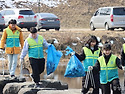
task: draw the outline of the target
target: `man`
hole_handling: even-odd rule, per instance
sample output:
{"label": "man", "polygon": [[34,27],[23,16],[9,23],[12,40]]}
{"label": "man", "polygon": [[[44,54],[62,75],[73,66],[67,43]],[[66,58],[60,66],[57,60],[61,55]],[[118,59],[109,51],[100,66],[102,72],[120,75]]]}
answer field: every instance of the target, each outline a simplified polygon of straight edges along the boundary
{"label": "man", "polygon": [[20,52],[20,45],[21,43],[21,48],[23,48],[24,41],[23,39],[23,35],[21,29],[22,28],[20,28],[15,24],[17,23],[16,20],[12,19],[9,21],[9,25],[5,30],[4,28],[3,34],[1,39],[1,43],[0,48],[3,49],[4,49],[5,42],[6,44],[5,51],[8,56],[8,58],[9,64],[8,64],[10,76],[13,77],[15,77],[15,72],[17,65],[18,55]]}
{"label": "man", "polygon": [[27,39],[25,40],[23,49],[20,57],[22,63],[24,60],[25,55],[26,57],[27,52],[28,52],[30,63],[30,64],[32,68],[32,73],[31,78],[32,76],[34,83],[35,81],[35,88],[39,87],[40,78],[40,74],[44,71],[45,61],[43,53],[43,47],[48,48],[49,45],[46,41],[42,36],[37,34],[37,32],[36,28],[32,27],[30,30],[30,33]]}
{"label": "man", "polygon": [[[107,44],[104,44],[103,49],[103,54],[102,56],[98,58],[97,62],[94,67],[94,70],[92,70],[96,73],[98,73],[100,70],[100,80],[102,92],[102,94],[111,94],[111,93],[110,84],[113,91],[113,94],[121,94],[121,89],[119,79],[118,72],[118,68],[121,69],[122,69],[121,62],[120,64],[120,59],[116,56],[112,54],[111,49],[111,45],[109,43],[105,43]],[[88,69],[91,70],[93,69],[91,65]]]}

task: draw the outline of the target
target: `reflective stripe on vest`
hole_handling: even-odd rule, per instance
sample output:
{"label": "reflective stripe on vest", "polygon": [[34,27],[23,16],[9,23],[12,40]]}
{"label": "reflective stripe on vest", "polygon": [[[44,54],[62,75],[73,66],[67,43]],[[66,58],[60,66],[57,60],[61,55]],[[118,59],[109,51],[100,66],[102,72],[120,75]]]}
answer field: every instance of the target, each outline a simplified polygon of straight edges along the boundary
{"label": "reflective stripe on vest", "polygon": [[43,58],[44,57],[43,52],[43,37],[39,35],[38,36],[38,44],[34,39],[30,38],[27,38],[27,41],[29,45],[28,53],[29,57],[36,58]]}
{"label": "reflective stripe on vest", "polygon": [[116,58],[118,58],[114,55],[111,55],[111,56],[107,64],[108,65],[106,65],[104,56],[99,57],[98,60],[100,64],[100,83],[102,84],[106,84],[107,82],[111,82],[113,79],[118,78],[118,69],[116,63]]}
{"label": "reflective stripe on vest", "polygon": [[7,28],[6,29],[7,36],[6,43],[6,47],[15,47],[13,46],[18,47],[19,47],[20,42],[19,39],[19,37],[20,33],[17,29],[13,35],[13,33],[11,29]]}
{"label": "reflective stripe on vest", "polygon": [[123,44],[123,50],[125,54],[125,44]]}
{"label": "reflective stripe on vest", "polygon": [[84,52],[86,56],[85,60],[83,62],[83,66],[86,72],[87,70],[88,72],[88,66],[94,66],[99,56],[100,52],[100,47],[98,50],[94,51],[94,55],[91,50],[86,47],[83,47]]}

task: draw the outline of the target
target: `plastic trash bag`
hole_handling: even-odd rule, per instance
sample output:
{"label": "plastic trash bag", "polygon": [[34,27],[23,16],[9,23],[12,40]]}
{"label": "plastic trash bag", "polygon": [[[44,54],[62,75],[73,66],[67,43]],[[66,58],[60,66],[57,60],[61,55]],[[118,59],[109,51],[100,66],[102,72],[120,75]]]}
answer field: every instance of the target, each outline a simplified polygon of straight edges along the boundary
{"label": "plastic trash bag", "polygon": [[48,75],[54,72],[56,69],[60,60],[61,56],[63,55],[61,51],[57,51],[54,46],[54,45],[51,44],[46,51],[47,55],[47,64],[46,62],[47,75]]}
{"label": "plastic trash bag", "polygon": [[72,77],[70,78],[75,77],[81,77],[85,76],[85,71],[82,64],[79,60],[75,55],[74,55],[73,54],[69,61],[67,65],[66,70],[64,76],[65,77]]}

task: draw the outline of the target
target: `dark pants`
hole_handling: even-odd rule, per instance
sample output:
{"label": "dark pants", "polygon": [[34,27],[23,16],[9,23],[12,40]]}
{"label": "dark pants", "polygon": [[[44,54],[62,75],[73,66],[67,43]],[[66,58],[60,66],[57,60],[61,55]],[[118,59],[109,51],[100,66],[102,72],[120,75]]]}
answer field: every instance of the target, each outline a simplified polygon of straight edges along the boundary
{"label": "dark pants", "polygon": [[114,79],[113,81],[109,82],[106,84],[101,84],[102,94],[111,94],[111,92],[110,85],[113,91],[113,94],[121,94],[121,89],[119,81],[119,79]]}
{"label": "dark pants", "polygon": [[45,59],[43,58],[41,59],[29,58],[32,69],[32,77],[35,83],[41,82],[40,81],[40,74],[44,71],[45,63]]}
{"label": "dark pants", "polygon": [[99,74],[94,75],[93,73],[93,75],[95,84],[95,88],[92,87],[90,79],[92,78],[89,79],[87,88],[84,87],[86,78],[86,77],[87,76],[83,77],[82,82],[82,93],[85,94],[89,91],[90,88],[93,88],[93,93],[91,94],[99,94],[99,89],[100,85]]}

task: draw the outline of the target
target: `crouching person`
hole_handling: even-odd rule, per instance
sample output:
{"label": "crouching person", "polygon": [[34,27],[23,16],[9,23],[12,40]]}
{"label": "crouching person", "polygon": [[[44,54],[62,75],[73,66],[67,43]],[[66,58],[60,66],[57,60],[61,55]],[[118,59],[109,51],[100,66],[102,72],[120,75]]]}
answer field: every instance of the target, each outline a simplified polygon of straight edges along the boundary
{"label": "crouching person", "polygon": [[[98,58],[97,62],[93,68],[92,67],[92,66],[88,68],[91,70],[93,69],[94,72],[99,72],[100,70],[100,82],[101,86],[102,94],[111,94],[111,89],[113,90],[113,94],[121,94],[121,89],[119,79],[118,72],[118,68],[121,69],[122,69],[122,67],[120,63],[120,59],[116,56],[112,54],[111,49],[111,45],[109,43],[105,43],[107,44],[104,44],[103,49],[103,54],[102,56]],[[110,90],[110,86],[111,84],[111,88]]]}
{"label": "crouching person", "polygon": [[24,60],[25,55],[26,57],[27,51],[28,53],[29,59],[32,70],[32,73],[31,78],[32,76],[34,83],[35,81],[35,88],[40,87],[39,85],[40,79],[40,75],[44,70],[45,65],[45,61],[43,53],[43,47],[46,48],[48,48],[49,45],[46,41],[42,36],[37,34],[37,32],[36,27],[35,29],[34,27],[30,29],[30,33],[28,38],[25,40],[23,49],[20,57],[22,63]]}

